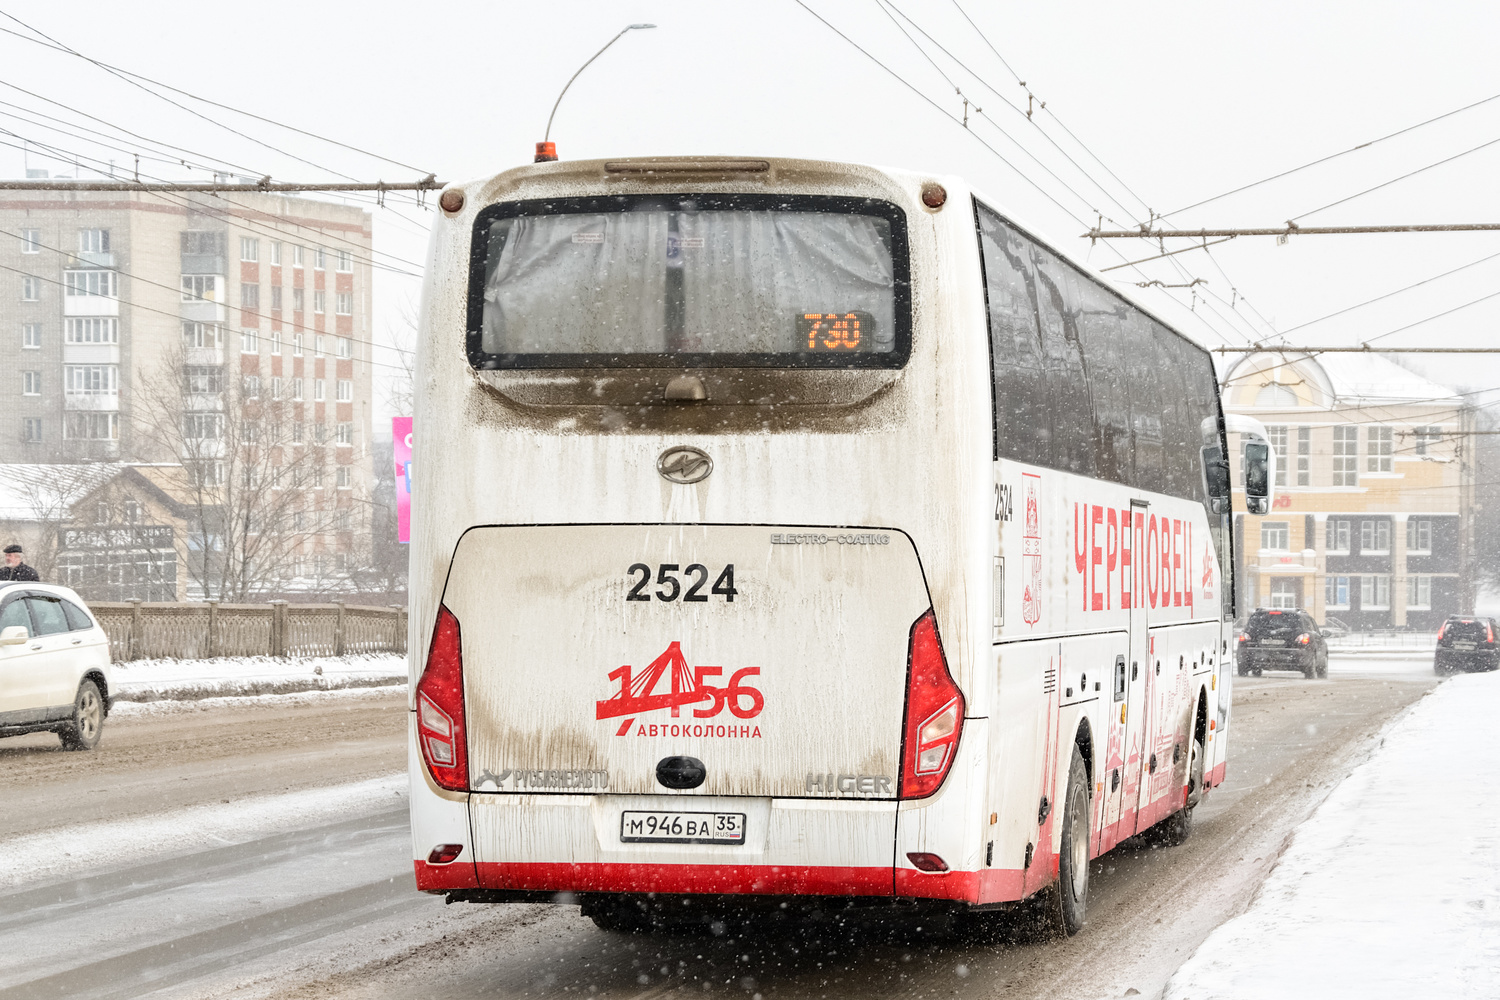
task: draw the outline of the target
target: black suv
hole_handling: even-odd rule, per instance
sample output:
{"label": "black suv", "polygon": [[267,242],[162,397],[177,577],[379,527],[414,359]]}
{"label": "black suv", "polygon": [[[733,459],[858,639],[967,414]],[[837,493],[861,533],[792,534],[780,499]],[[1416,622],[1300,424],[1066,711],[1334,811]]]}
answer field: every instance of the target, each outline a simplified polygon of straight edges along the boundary
{"label": "black suv", "polygon": [[1457,670],[1474,671],[1491,671],[1500,667],[1500,649],[1496,643],[1495,621],[1491,618],[1455,615],[1448,618],[1438,632],[1434,665],[1435,673],[1445,675]]}
{"label": "black suv", "polygon": [[1327,676],[1328,655],[1326,640],[1311,616],[1302,610],[1257,609],[1251,613],[1237,639],[1236,667],[1240,676],[1252,673],[1258,676],[1266,669],[1300,670],[1308,679]]}

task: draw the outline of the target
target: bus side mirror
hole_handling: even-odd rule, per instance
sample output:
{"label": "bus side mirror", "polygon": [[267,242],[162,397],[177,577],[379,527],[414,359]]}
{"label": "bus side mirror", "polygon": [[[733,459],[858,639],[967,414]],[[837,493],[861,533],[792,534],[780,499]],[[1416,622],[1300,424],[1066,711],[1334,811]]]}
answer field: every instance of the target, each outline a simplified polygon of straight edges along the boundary
{"label": "bus side mirror", "polygon": [[1230,508],[1231,485],[1229,464],[1218,447],[1204,447],[1202,451],[1205,482],[1212,512],[1217,514],[1228,513]]}
{"label": "bus side mirror", "polygon": [[1245,466],[1246,511],[1253,515],[1264,515],[1269,513],[1271,507],[1270,446],[1262,442],[1249,442],[1244,445]]}
{"label": "bus side mirror", "polygon": [[16,625],[7,627],[0,631],[0,646],[7,645],[20,645],[26,643],[29,638],[29,632],[25,626]]}

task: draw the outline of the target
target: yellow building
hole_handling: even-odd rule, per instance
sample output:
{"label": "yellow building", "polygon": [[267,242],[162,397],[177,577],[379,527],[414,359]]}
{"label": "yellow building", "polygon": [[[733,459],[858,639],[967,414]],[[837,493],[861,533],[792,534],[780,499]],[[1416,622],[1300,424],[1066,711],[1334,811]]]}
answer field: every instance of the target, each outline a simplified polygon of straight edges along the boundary
{"label": "yellow building", "polygon": [[[1247,516],[1239,503],[1235,517],[1235,548],[1242,610],[1258,607],[1305,608],[1322,624],[1332,618],[1360,630],[1388,628],[1435,629],[1447,615],[1472,611],[1473,412],[1465,396],[1375,354],[1308,355],[1303,353],[1265,351],[1244,356],[1224,374],[1224,410],[1261,420],[1278,455],[1275,505],[1266,517]],[[1231,452],[1242,453],[1242,435],[1229,434]]]}

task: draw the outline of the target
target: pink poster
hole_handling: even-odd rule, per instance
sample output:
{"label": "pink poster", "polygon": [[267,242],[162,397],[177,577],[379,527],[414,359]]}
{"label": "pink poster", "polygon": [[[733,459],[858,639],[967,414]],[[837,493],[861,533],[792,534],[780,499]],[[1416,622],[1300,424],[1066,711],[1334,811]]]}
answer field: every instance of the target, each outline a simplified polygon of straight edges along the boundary
{"label": "pink poster", "polygon": [[398,530],[398,542],[405,544],[410,542],[412,417],[395,417],[393,421],[393,434]]}

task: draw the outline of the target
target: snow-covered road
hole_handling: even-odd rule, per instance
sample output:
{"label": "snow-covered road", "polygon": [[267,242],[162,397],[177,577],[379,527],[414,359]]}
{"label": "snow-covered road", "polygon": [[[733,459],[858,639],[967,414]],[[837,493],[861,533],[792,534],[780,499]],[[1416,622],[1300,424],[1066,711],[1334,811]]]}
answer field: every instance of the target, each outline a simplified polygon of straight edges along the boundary
{"label": "snow-covered road", "polygon": [[1355,765],[1373,733],[1434,683],[1429,665],[1414,661],[1403,668],[1336,664],[1330,680],[1308,682],[1292,674],[1237,679],[1230,779],[1201,806],[1192,841],[1172,850],[1120,849],[1095,862],[1089,924],[1068,941],[966,942],[905,929],[894,941],[821,924],[747,936],[634,938],[599,932],[571,906],[451,906],[413,891],[405,811],[390,778],[404,760],[405,693],[387,689],[207,700],[121,712],[94,755],[66,754],[41,736],[0,742],[0,939],[0,997],[296,997],[643,996],[685,988],[745,996],[907,997],[933,992],[955,997],[1155,995],[1216,927],[1246,906],[1296,828]]}

